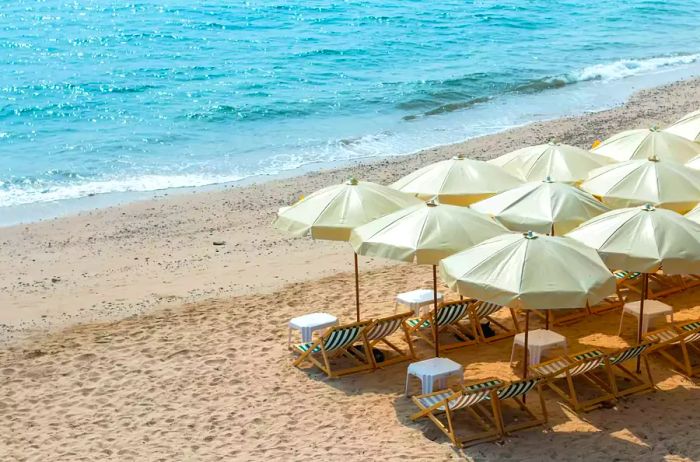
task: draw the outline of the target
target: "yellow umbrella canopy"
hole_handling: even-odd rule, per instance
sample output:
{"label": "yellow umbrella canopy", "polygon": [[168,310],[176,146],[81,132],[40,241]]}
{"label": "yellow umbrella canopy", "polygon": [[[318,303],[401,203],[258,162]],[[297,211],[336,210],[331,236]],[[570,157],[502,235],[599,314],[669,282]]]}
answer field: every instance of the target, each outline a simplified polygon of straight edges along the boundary
{"label": "yellow umbrella canopy", "polygon": [[700,201],[700,173],[683,165],[670,161],[663,161],[652,155],[649,159],[628,161],[599,168],[591,172],[588,180],[581,185],[582,189],[598,197],[607,205],[613,208],[630,207],[650,203],[656,206],[673,210],[684,214]]}
{"label": "yellow umbrella canopy", "polygon": [[593,249],[565,237],[553,237],[529,232],[522,234],[516,233],[501,235],[485,241],[475,246],[442,260],[440,264],[441,275],[450,288],[458,290],[460,294],[514,308],[527,309],[567,309],[596,304],[614,292],[616,285],[613,275]]}
{"label": "yellow umbrella canopy", "polygon": [[699,224],[700,224],[700,204],[694,208],[684,216],[690,220]]}
{"label": "yellow umbrella canopy", "polygon": [[700,274],[700,225],[673,211],[659,208],[648,204],[640,207],[613,210],[587,221],[566,235],[598,251],[602,258],[611,269],[621,269],[646,273],[652,273],[662,268],[666,274]]}
{"label": "yellow umbrella canopy", "polygon": [[592,152],[607,156],[619,162],[637,159],[646,159],[653,155],[660,159],[684,163],[700,153],[700,144],[694,143],[682,137],[667,131],[660,131],[655,127],[648,129],[640,129],[624,131],[609,138],[593,149]]}
{"label": "yellow umbrella canopy", "polygon": [[409,262],[415,261],[419,265],[437,265],[441,259],[489,238],[510,231],[492,218],[469,208],[430,202],[395,212],[354,229],[351,234],[350,243],[358,254]]}
{"label": "yellow umbrella canopy", "polygon": [[425,200],[436,197],[444,204],[465,206],[493,195],[520,185],[522,181],[514,177],[499,167],[485,162],[471,159],[461,156],[456,156],[451,159],[438,162],[422,168],[400,179],[390,186],[400,191],[413,194]]}
{"label": "yellow umbrella canopy", "polygon": [[543,181],[526,183],[522,186],[506,191],[492,197],[471,205],[471,209],[493,216],[511,230],[524,232],[531,230],[543,234],[562,235],[591,218],[606,212],[609,208],[589,194],[569,184],[554,182],[549,178]]}
{"label": "yellow umbrella canopy", "polygon": [[400,209],[422,203],[412,196],[378,184],[357,180],[352,178],[343,183],[324,188],[308,196],[280,212],[273,226],[296,235],[304,235],[309,234],[315,239],[345,241],[349,240],[351,229]]}
{"label": "yellow umbrella canopy", "polygon": [[682,137],[692,141],[700,141],[700,110],[689,113],[670,126],[663,130],[666,132],[671,133]]}
{"label": "yellow umbrella canopy", "polygon": [[489,163],[500,166],[505,170],[515,176],[526,181],[540,181],[550,178],[556,181],[573,183],[584,180],[590,171],[612,162],[612,160],[606,157],[592,154],[588,151],[572,146],[552,141],[548,143],[524,148],[509,153],[489,161]]}

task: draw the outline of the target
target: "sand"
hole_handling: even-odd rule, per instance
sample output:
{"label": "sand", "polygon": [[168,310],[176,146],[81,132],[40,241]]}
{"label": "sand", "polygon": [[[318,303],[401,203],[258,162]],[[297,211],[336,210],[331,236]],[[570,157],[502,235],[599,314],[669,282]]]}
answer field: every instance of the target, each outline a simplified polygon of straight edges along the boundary
{"label": "sand", "polygon": [[[628,399],[611,408],[575,416],[548,393],[551,427],[519,433],[501,445],[487,444],[456,452],[430,423],[411,423],[412,403],[402,396],[406,365],[400,364],[372,373],[330,381],[314,370],[291,368],[286,323],[293,316],[324,309],[349,322],[353,316],[351,257],[348,244],[319,242],[285,236],[269,228],[276,209],[317,188],[353,176],[386,183],[430,162],[459,153],[486,159],[552,137],[582,147],[624,129],[667,123],[700,106],[700,81],[692,80],[638,93],[623,108],[541,123],[416,154],[238,188],[177,195],[1,230],[0,266],[11,269],[0,282],[0,321],[5,345],[0,351],[0,422],[0,460],[286,460],[332,459],[361,460],[416,458],[420,460],[700,460],[696,437],[700,421],[696,416],[698,387],[655,360],[652,367],[663,391]],[[363,310],[368,316],[391,313],[396,292],[429,286],[430,269],[361,258]],[[556,329],[568,337],[572,351],[589,347],[612,349],[634,340],[633,322],[628,323],[622,338],[615,336],[620,313],[615,312]],[[516,377],[508,365],[511,342],[506,340],[487,346],[468,347],[447,355],[465,365],[467,378]],[[667,298],[679,320],[700,318],[700,288]],[[431,357],[430,348],[419,345],[420,357]]]}

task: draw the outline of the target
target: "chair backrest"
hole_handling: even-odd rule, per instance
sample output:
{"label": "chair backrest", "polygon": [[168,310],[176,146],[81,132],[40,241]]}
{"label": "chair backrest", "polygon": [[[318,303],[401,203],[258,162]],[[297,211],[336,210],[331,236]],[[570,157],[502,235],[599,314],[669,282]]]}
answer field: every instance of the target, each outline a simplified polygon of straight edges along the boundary
{"label": "chair backrest", "polygon": [[481,318],[492,314],[498,311],[504,307],[494,303],[481,301],[472,305],[473,307],[473,311],[477,317],[477,318]]}
{"label": "chair backrest", "polygon": [[688,332],[684,337],[684,341],[689,343],[694,342],[700,339],[700,321],[695,321],[697,322],[692,322],[684,325],[679,328],[683,331]]}
{"label": "chair backrest", "polygon": [[680,341],[681,334],[680,334],[672,328],[666,328],[664,329],[658,330],[644,335],[644,338],[653,342],[662,343],[676,343]]}
{"label": "chair backrest", "polygon": [[575,376],[589,372],[603,365],[605,360],[604,356],[596,356],[589,358],[580,360],[575,363],[570,367],[568,372],[571,376]]}
{"label": "chair backrest", "polygon": [[323,338],[323,346],[326,351],[332,351],[349,346],[357,340],[363,330],[367,325],[367,323],[357,324],[350,324],[352,325],[335,327]]}
{"label": "chair backrest", "polygon": [[437,325],[440,326],[449,325],[455,323],[465,316],[468,311],[471,302],[463,301],[455,302],[444,304],[438,308],[437,317]]}
{"label": "chair backrest", "polygon": [[532,390],[540,381],[540,378],[535,378],[531,379],[525,379],[510,383],[497,390],[497,395],[499,399],[503,400],[520,396],[525,394]]}
{"label": "chair backrest", "polygon": [[404,321],[409,315],[397,315],[389,317],[378,319],[369,327],[366,333],[367,339],[371,341],[380,339],[391,335],[399,329]]}
{"label": "chair backrest", "polygon": [[472,406],[489,398],[492,392],[492,388],[486,388],[480,390],[468,392],[463,390],[454,395],[447,402],[449,409],[456,410]]}
{"label": "chair backrest", "polygon": [[644,343],[637,346],[628,347],[611,354],[608,358],[611,364],[618,364],[638,357],[648,349],[652,346],[652,343]]}

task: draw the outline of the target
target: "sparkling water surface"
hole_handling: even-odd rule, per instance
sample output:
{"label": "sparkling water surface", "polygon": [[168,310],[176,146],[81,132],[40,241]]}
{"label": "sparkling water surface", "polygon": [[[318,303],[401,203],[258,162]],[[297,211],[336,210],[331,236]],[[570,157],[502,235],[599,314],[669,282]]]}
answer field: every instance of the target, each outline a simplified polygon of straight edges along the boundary
{"label": "sparkling water surface", "polygon": [[452,142],[545,117],[618,104],[616,96],[629,80],[700,65],[700,2],[694,1],[448,1],[256,1],[208,2],[7,1],[0,7],[0,208],[113,192],[143,191],[226,182],[263,174],[273,174],[315,162],[330,162],[408,153],[425,147]]}

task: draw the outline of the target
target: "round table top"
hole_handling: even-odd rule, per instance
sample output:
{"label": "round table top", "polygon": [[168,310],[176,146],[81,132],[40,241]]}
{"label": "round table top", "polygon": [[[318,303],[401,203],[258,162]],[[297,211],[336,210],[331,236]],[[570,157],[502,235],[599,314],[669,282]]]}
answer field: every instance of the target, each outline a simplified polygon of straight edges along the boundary
{"label": "round table top", "polygon": [[[566,337],[554,331],[543,329],[537,329],[528,332],[528,342],[529,346],[548,345],[552,344],[565,343],[566,341]],[[514,339],[515,343],[524,343],[525,333],[521,332],[516,335]]]}
{"label": "round table top", "polygon": [[294,318],[289,321],[289,326],[298,328],[322,326],[331,323],[337,322],[337,318],[331,314],[325,313],[311,313],[305,315]]}
{"label": "round table top", "polygon": [[460,371],[464,368],[462,365],[448,358],[436,357],[421,361],[412,363],[408,367],[408,373],[418,373],[422,375],[437,375]]}

